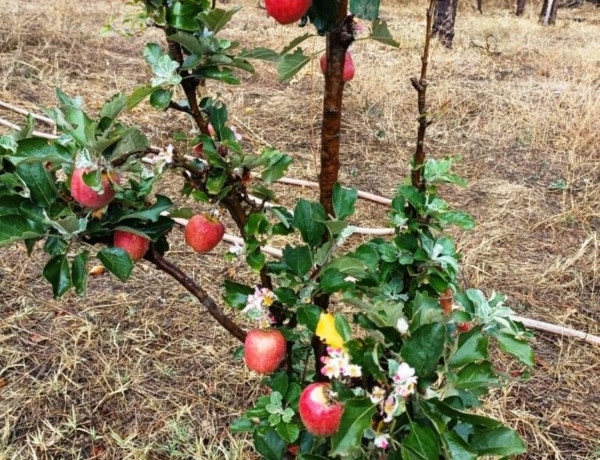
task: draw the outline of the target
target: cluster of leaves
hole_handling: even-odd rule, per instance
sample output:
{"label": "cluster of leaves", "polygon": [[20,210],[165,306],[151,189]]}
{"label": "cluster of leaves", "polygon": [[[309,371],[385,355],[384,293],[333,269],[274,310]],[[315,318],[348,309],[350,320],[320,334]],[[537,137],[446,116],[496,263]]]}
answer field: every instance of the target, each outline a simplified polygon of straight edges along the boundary
{"label": "cluster of leaves", "polygon": [[[476,458],[483,455],[511,455],[524,451],[524,445],[518,435],[495,420],[469,413],[467,409],[480,405],[480,399],[510,374],[497,370],[490,360],[491,343],[526,366],[533,366],[533,356],[523,327],[511,319],[511,310],[503,305],[504,297],[496,293],[489,300],[478,290],[459,291],[456,280],[460,258],[451,239],[441,231],[448,221],[468,229],[474,224],[468,215],[451,210],[437,194],[435,184],[463,182],[449,172],[450,160],[429,160],[425,166],[430,186],[423,192],[412,186],[401,186],[394,198],[390,215],[397,235],[390,240],[375,238],[349,251],[343,243],[354,229],[346,220],[353,214],[357,195],[356,190],[335,186],[333,199],[335,215],[327,218],[321,204],[303,200],[283,219],[279,211],[271,224],[266,213],[253,219],[262,223],[255,228],[256,233],[267,238],[280,224],[299,233],[303,244],[285,246],[282,260],[265,265],[276,284],[274,293],[287,318],[280,328],[293,345],[291,368],[266,379],[273,393],[258,400],[257,404],[231,426],[236,431],[253,430],[256,449],[269,459],[280,458],[290,446],[298,449],[303,459],[332,458],[377,458],[382,453],[371,441],[384,433],[392,440],[386,458]],[[343,313],[335,314],[335,327],[352,362],[362,368],[361,379],[333,379],[333,387],[345,407],[339,432],[330,439],[315,438],[303,430],[297,414],[299,390],[319,377],[311,370],[315,363],[307,359],[321,313],[314,300],[327,294]],[[389,390],[397,363],[406,363],[414,369],[418,382],[415,394],[404,400],[405,410],[388,422],[383,421],[381,411],[370,397],[375,386]],[[251,287],[227,281],[225,301],[235,308],[244,309]],[[450,296],[452,309],[442,307],[444,296]],[[397,326],[401,319],[409,326],[406,332]],[[284,410],[288,418],[272,416]]]}

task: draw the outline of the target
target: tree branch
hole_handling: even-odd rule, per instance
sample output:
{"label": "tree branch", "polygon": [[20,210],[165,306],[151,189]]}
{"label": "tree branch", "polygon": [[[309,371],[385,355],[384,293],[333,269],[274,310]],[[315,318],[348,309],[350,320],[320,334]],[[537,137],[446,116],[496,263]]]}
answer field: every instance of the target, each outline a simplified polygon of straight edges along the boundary
{"label": "tree branch", "polygon": [[149,250],[145,257],[149,261],[155,265],[158,269],[168,274],[173,278],[200,301],[214,319],[230,333],[243,343],[247,333],[242,329],[229,317],[224,312],[208,294],[192,279],[183,272],[178,266],[167,260],[151,245]]}
{"label": "tree branch", "polygon": [[432,20],[436,3],[436,0],[430,0],[430,4],[427,11],[426,32],[424,50],[421,59],[422,64],[420,78],[411,78],[411,83],[417,92],[418,112],[419,110],[417,141],[416,150],[413,159],[411,178],[412,185],[423,191],[426,185],[423,176],[422,168],[425,161],[425,156],[424,142],[426,130],[431,123],[428,119],[426,100],[427,78],[427,73],[430,45],[432,34]]}

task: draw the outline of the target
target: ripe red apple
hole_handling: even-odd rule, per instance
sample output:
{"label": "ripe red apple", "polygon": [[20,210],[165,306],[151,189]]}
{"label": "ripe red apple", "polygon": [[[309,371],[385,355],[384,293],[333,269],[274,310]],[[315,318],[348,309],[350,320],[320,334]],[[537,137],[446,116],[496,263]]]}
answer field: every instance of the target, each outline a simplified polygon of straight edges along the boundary
{"label": "ripe red apple", "polygon": [[137,261],[143,258],[149,247],[150,240],[141,236],[126,231],[116,230],[114,234],[113,241],[113,246],[123,249],[128,252],[133,261]]}
{"label": "ripe red apple", "polygon": [[184,231],[186,243],[193,248],[196,252],[203,253],[212,250],[222,240],[225,230],[225,226],[216,218],[206,214],[200,214],[192,217],[186,226]]}
{"label": "ripe red apple", "polygon": [[[352,80],[355,74],[355,68],[352,57],[349,51],[347,51],[345,57],[343,76],[343,81],[346,82]],[[325,74],[326,66],[326,54],[323,54],[320,59],[320,66],[323,74]]]}
{"label": "ripe red apple", "polygon": [[329,394],[330,390],[330,383],[318,382],[310,385],[305,388],[302,393],[299,402],[299,411],[301,419],[308,432],[316,436],[332,436],[338,431],[344,407],[341,403],[332,401]]}
{"label": "ripe red apple", "polygon": [[311,6],[312,0],[265,0],[265,5],[268,15],[274,18],[279,24],[289,24],[300,20],[306,13]]}
{"label": "ripe red apple", "polygon": [[265,331],[256,329],[248,332],[245,340],[244,351],[246,365],[253,371],[263,374],[269,374],[275,371],[285,356],[286,352],[286,341],[282,333],[277,328]]}
{"label": "ripe red apple", "polygon": [[76,168],[73,173],[71,181],[71,195],[76,202],[83,206],[94,209],[98,209],[107,205],[114,197],[116,192],[111,186],[111,182],[119,183],[119,176],[114,172],[109,175],[108,173],[102,173],[102,179],[103,193],[96,192],[83,181],[83,174],[90,172],[89,168]]}

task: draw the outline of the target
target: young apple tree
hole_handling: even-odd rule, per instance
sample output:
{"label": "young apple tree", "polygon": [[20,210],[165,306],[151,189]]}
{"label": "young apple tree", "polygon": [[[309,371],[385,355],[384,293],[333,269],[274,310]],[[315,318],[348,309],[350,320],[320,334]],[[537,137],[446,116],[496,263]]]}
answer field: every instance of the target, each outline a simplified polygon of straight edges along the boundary
{"label": "young apple tree", "polygon": [[[228,332],[244,343],[245,364],[263,377],[271,393],[258,398],[246,413],[230,425],[233,432],[252,432],[255,450],[266,459],[473,459],[483,456],[508,456],[524,452],[525,446],[518,434],[497,420],[470,412],[490,390],[534,364],[526,330],[512,319],[503,295],[461,288],[458,279],[460,256],[452,239],[443,232],[449,224],[468,229],[475,224],[468,214],[451,209],[438,193],[439,184],[466,185],[463,180],[451,173],[453,158],[427,158],[423,142],[430,121],[426,99],[427,69],[434,0],[428,9],[425,46],[420,77],[410,80],[417,91],[419,128],[410,177],[398,186],[388,213],[388,224],[394,231],[392,238],[377,237],[357,245],[350,237],[356,231],[353,221],[358,192],[338,182],[343,91],[347,80],[349,48],[356,39],[373,39],[397,48],[384,20],[373,20],[367,33],[362,33],[345,0],[291,0],[281,3],[267,0],[267,10],[282,23],[298,21],[315,26],[316,34],[306,32],[278,52],[262,47],[238,50],[239,44],[220,36],[238,8],[220,9],[207,0],[140,0],[147,23],[164,31],[164,43],[147,43],[143,55],[153,74],[151,81],[127,96],[120,93],[107,101],[95,116],[85,111],[82,100],[57,90],[59,106],[45,111],[63,135],[53,142],[32,137],[32,119],[22,130],[0,138],[0,245],[23,243],[30,253],[39,248],[49,255],[43,273],[58,298],[72,288],[85,295],[89,261],[93,255],[120,280],[128,280],[136,260],[143,258],[184,286]],[[239,85],[239,72],[254,72],[251,59],[263,59],[275,64],[282,81],[289,79],[317,55],[305,54],[300,45],[311,37],[325,36],[323,72],[325,76],[318,201],[298,199],[292,209],[273,205],[275,195],[270,185],[283,176],[292,158],[273,148],[246,153],[230,123],[226,104],[209,91],[210,80]],[[228,212],[244,242],[243,255],[257,279],[223,279],[223,300],[229,312],[168,257],[169,240],[179,233],[171,232],[177,219],[190,219],[185,230],[185,241],[200,254],[212,250],[223,236],[224,226],[197,203]],[[158,110],[176,110],[187,114],[199,129],[186,150],[156,151],[140,128],[118,122],[119,115],[146,100]],[[183,174],[189,207],[177,208],[169,197],[156,193],[154,188],[171,173]],[[266,257],[261,249],[274,237],[289,236],[280,259]],[[515,358],[514,368],[500,370],[489,355],[491,346]],[[243,313],[253,325],[248,333],[234,320]],[[184,101],[176,100],[177,88],[186,96]]]}

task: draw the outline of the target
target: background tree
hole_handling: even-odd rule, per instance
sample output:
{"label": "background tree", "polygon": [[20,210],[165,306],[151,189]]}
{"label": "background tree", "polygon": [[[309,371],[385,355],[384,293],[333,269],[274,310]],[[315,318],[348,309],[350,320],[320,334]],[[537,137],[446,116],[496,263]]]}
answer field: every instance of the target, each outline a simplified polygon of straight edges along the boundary
{"label": "background tree", "polygon": [[437,0],[435,12],[435,19],[433,23],[433,33],[445,47],[452,48],[455,33],[454,30],[457,11],[457,4],[458,0]]}

